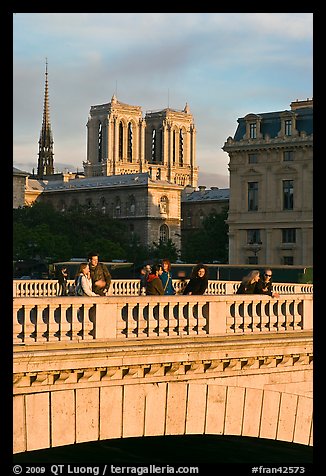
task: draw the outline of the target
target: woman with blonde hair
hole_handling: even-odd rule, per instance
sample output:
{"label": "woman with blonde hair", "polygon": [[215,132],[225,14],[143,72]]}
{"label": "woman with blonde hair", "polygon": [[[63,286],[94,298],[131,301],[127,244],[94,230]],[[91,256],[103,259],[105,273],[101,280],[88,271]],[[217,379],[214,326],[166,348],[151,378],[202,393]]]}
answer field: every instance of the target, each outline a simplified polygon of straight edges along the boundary
{"label": "woman with blonde hair", "polygon": [[89,264],[85,262],[80,264],[79,269],[76,276],[75,283],[76,281],[75,294],[78,296],[85,296],[83,295],[92,296],[98,296],[100,295],[92,291],[92,280],[90,275],[90,271]]}
{"label": "woman with blonde hair", "polygon": [[241,283],[237,291],[236,290],[236,294],[252,294],[256,293],[257,286],[257,282],[258,282],[260,277],[260,273],[259,270],[252,270],[243,278]]}

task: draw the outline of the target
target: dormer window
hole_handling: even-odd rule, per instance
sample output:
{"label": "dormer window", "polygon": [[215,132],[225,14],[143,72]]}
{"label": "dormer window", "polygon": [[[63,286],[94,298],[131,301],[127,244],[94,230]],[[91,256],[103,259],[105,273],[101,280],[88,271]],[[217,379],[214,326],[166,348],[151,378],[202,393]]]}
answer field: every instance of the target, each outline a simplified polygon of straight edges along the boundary
{"label": "dormer window", "polygon": [[250,139],[256,139],[257,137],[257,124],[255,123],[250,123],[249,126]]}
{"label": "dormer window", "polygon": [[292,134],[292,120],[290,119],[286,120],[285,121],[285,135],[287,136],[291,136]]}

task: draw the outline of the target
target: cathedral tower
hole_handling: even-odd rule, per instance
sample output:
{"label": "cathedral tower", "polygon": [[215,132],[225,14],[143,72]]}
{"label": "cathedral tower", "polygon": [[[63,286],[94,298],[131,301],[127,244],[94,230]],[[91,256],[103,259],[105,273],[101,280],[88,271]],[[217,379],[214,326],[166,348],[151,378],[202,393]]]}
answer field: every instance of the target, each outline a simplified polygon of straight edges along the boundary
{"label": "cathedral tower", "polygon": [[152,180],[164,180],[182,186],[191,185],[197,187],[198,170],[196,166],[195,145],[196,130],[188,105],[181,111],[174,110],[169,108],[163,110],[147,112],[145,118],[143,118],[141,107],[122,103],[113,95],[110,103],[91,107],[87,125],[87,160],[83,163],[86,176],[105,176],[148,172]]}
{"label": "cathedral tower", "polygon": [[48,81],[48,64],[46,59],[45,84],[44,106],[43,113],[43,117],[42,128],[40,134],[39,145],[38,162],[37,177],[41,178],[46,175],[50,175],[54,174],[53,155],[53,139],[51,127],[50,123],[49,106]]}

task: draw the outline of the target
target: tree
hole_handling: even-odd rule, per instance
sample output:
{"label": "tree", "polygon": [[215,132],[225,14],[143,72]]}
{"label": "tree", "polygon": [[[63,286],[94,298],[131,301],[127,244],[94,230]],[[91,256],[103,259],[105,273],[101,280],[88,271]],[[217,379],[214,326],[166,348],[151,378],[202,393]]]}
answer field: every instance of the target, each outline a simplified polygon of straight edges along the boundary
{"label": "tree", "polygon": [[210,262],[217,261],[223,263],[227,263],[228,259],[228,227],[226,222],[227,216],[227,207],[219,214],[210,213],[203,221],[203,225],[201,229],[191,233],[183,243],[182,252],[182,259],[189,262],[196,262],[200,261],[205,262]]}

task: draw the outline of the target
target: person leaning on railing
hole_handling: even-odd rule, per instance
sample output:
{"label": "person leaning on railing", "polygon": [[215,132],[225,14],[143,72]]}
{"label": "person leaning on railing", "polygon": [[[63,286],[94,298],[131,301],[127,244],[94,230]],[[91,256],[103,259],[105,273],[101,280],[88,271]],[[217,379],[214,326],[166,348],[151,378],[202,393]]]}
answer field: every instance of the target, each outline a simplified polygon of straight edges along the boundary
{"label": "person leaning on railing", "polygon": [[192,271],[189,281],[186,286],[183,292],[184,295],[203,295],[208,287],[208,267],[201,263],[195,266]]}
{"label": "person leaning on railing", "polygon": [[272,275],[272,271],[270,268],[266,268],[263,273],[263,275],[262,275],[257,283],[255,291],[256,294],[263,294],[268,295],[272,297],[278,298],[279,296],[278,292],[273,292]]}
{"label": "person leaning on railing", "polygon": [[259,270],[251,270],[247,275],[243,277],[242,281],[236,292],[236,294],[253,294],[257,292],[257,284],[259,280],[260,276],[260,274]]}

